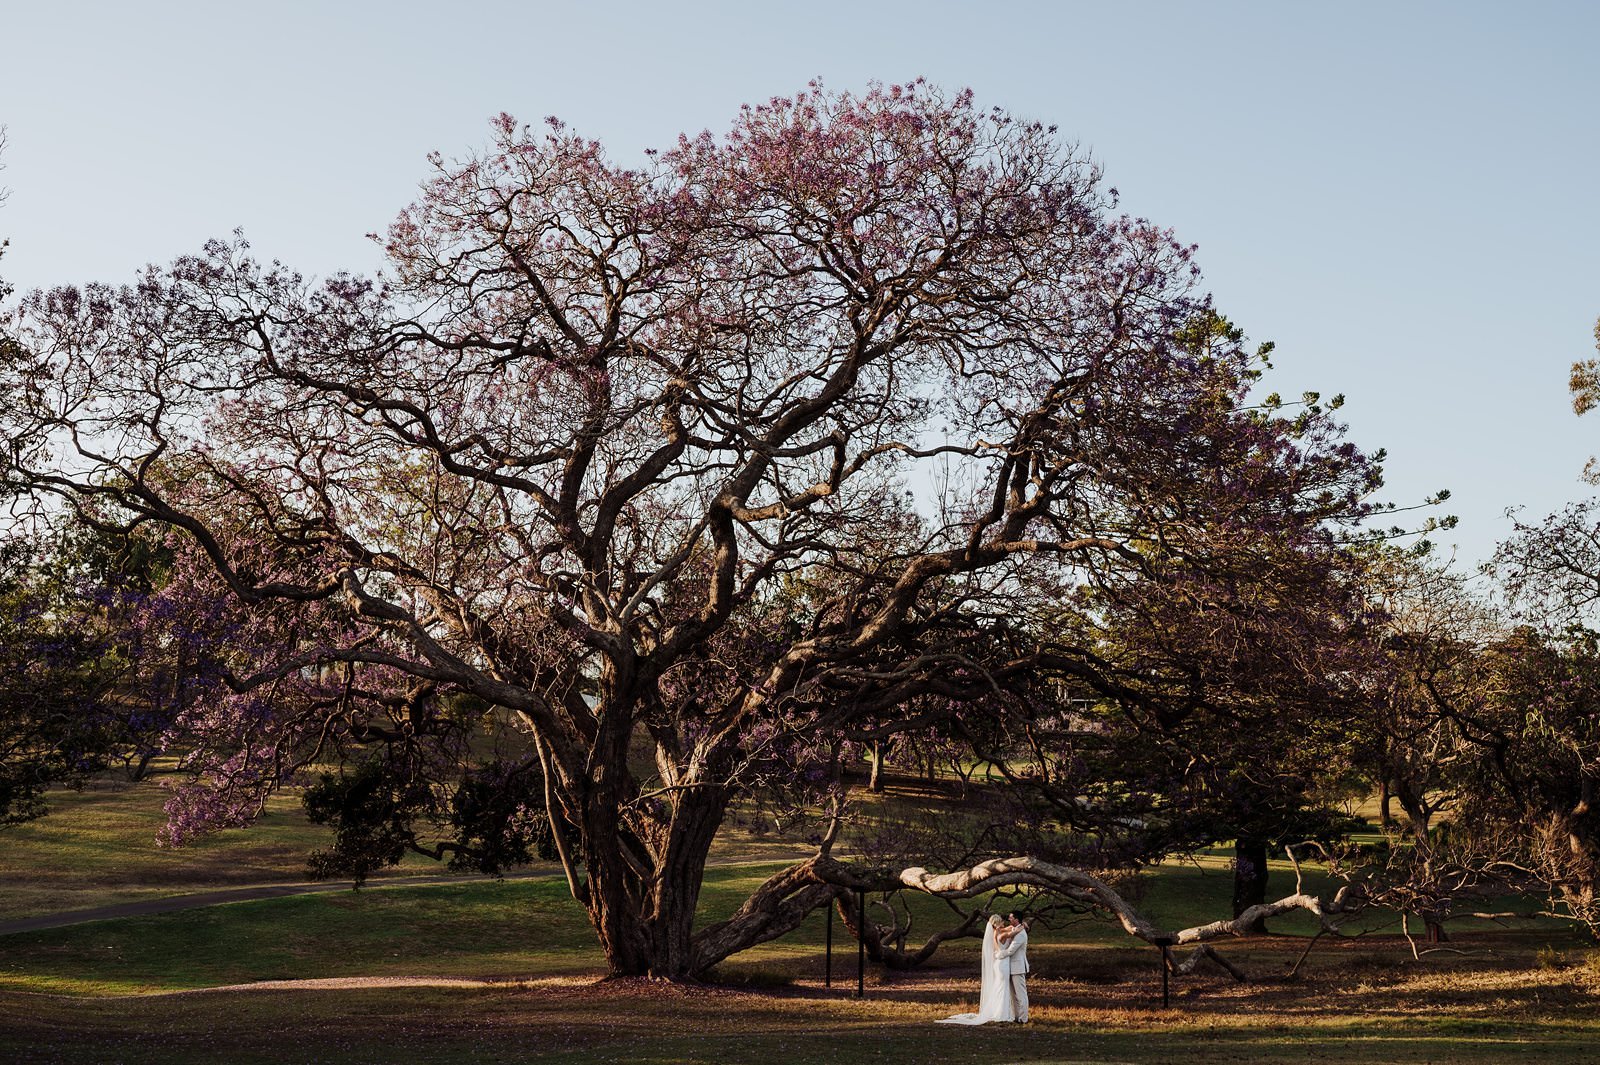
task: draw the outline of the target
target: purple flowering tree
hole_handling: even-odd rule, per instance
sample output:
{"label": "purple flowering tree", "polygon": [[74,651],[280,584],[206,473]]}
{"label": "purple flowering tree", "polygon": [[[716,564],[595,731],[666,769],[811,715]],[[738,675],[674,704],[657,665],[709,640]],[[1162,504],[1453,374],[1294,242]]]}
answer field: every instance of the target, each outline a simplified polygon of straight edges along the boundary
{"label": "purple flowering tree", "polygon": [[[198,776],[175,811],[174,833],[245,820],[266,792],[303,766],[365,743],[448,761],[469,748],[422,740],[481,727],[539,769],[537,807],[615,972],[685,978],[784,930],[846,889],[943,881],[847,871],[827,854],[772,878],[731,920],[697,930],[692,923],[708,853],[734,801],[765,780],[827,786],[852,745],[983,714],[1056,675],[1174,724],[1229,700],[1217,670],[1197,670],[1192,634],[1240,647],[1274,623],[1267,598],[1236,594],[1255,564],[1313,573],[1338,554],[1330,524],[1359,516],[1378,473],[1315,404],[1292,417],[1248,403],[1263,363],[1197,294],[1192,251],[1149,222],[1120,215],[1094,164],[1047,129],[918,82],[847,95],[820,88],[743,109],[726,136],[688,136],[635,170],[555,121],[533,130],[502,115],[484,152],[433,164],[421,196],[387,231],[388,273],[311,283],[283,266],[253,261],[242,241],[218,243],[124,287],[64,288],[27,295],[8,322],[24,349],[3,380],[10,483],[170,532],[184,575],[171,594],[217,604],[231,639],[213,690],[188,708],[179,731]],[[1035,875],[1070,889],[1073,876],[1028,863],[971,870],[949,891],[968,894]],[[1155,625],[1174,603],[1187,603],[1183,630]],[[1108,655],[1100,629],[1140,631]]]}

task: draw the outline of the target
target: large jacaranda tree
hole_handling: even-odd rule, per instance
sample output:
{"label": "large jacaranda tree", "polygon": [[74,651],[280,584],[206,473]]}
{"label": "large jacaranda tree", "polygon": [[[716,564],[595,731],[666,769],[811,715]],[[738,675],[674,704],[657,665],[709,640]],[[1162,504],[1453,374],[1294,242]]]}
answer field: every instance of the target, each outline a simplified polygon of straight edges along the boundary
{"label": "large jacaranda tree", "polygon": [[168,594],[228,642],[217,686],[187,710],[180,731],[198,780],[174,809],[174,832],[247,819],[266,791],[305,764],[380,743],[400,762],[538,765],[534,798],[616,973],[685,977],[786,928],[837,891],[815,864],[774,877],[731,921],[697,930],[692,923],[708,852],[733,800],[760,778],[824,779],[842,741],[1038,701],[1043,677],[1060,676],[1171,725],[1248,700],[1252,716],[1320,665],[1311,646],[1338,623],[1337,580],[1313,581],[1339,555],[1331,525],[1359,515],[1378,474],[1319,407],[1289,417],[1248,404],[1261,364],[1197,293],[1191,250],[1146,221],[1119,216],[1094,164],[1047,129],[918,82],[850,95],[820,88],[743,109],[727,135],[687,137],[635,170],[556,122],[531,130],[502,115],[481,155],[432,161],[433,177],[387,232],[388,273],[315,283],[221,242],[123,288],[58,289],[26,296],[10,323],[25,352],[6,372],[4,408],[12,483],[170,536],[177,555]]}

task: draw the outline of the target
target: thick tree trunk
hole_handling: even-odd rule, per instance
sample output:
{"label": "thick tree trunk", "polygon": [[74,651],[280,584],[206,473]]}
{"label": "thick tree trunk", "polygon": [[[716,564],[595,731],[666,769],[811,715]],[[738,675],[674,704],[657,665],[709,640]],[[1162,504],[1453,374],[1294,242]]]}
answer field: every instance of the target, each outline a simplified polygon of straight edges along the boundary
{"label": "thick tree trunk", "polygon": [[[1420,790],[1410,785],[1403,779],[1398,779],[1393,793],[1407,817],[1415,847],[1415,853],[1430,862],[1432,853],[1431,820],[1433,810]],[[1446,942],[1449,938],[1439,913],[1422,913],[1426,939],[1430,943]]]}
{"label": "thick tree trunk", "polygon": [[1392,801],[1389,780],[1388,776],[1382,776],[1379,783],[1380,828],[1388,829],[1393,826]]}
{"label": "thick tree trunk", "polygon": [[690,974],[697,977],[705,974],[727,957],[793,931],[817,907],[830,904],[837,897],[854,897],[842,882],[857,882],[823,854],[775,874],[762,884],[731,918],[705,927],[694,936],[695,961]]}
{"label": "thick tree trunk", "polygon": [[615,861],[589,860],[587,864],[587,901],[589,916],[606,959],[609,974],[613,976],[650,975],[653,969],[650,942],[652,937],[640,911],[638,895],[629,888],[637,884],[637,878],[620,869],[609,868],[621,863]]}
{"label": "thick tree trunk", "polygon": [[[1232,909],[1235,918],[1242,916],[1246,911],[1265,902],[1268,877],[1268,842],[1260,839],[1241,839],[1236,841]],[[1258,921],[1248,930],[1257,933],[1265,931],[1264,921]]]}
{"label": "thick tree trunk", "polygon": [[709,849],[726,812],[727,798],[722,788],[704,787],[680,791],[663,837],[647,853],[618,829],[619,816],[598,806],[589,813],[584,849],[588,886],[586,903],[611,976],[643,976],[679,980],[695,976],[698,968],[694,937],[694,922]]}
{"label": "thick tree trunk", "polygon": [[[1556,880],[1564,901],[1573,914],[1581,919],[1593,931],[1600,922],[1600,847],[1600,815],[1596,809],[1593,783],[1586,779],[1581,782],[1579,801],[1565,813],[1552,819],[1551,829],[1545,837],[1549,853],[1546,863],[1552,868],[1551,878]],[[1564,836],[1565,854],[1561,853],[1561,841]]]}
{"label": "thick tree trunk", "polygon": [[649,975],[678,979],[698,974],[698,956],[694,941],[694,921],[710,848],[726,813],[728,797],[723,788],[704,787],[687,791],[678,800],[654,884],[650,888],[646,906],[652,932],[653,958]]}

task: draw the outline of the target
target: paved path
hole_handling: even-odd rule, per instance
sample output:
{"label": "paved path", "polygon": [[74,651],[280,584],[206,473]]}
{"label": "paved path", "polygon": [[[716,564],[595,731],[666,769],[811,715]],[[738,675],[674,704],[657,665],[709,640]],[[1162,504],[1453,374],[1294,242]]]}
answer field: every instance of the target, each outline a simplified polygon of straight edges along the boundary
{"label": "paved path", "polygon": [[[230,903],[353,889],[355,885],[351,880],[260,885],[162,897],[12,920],[0,922],[0,935],[61,927],[80,923],[164,913]],[[362,890],[435,886],[465,883],[490,879],[486,877],[440,875],[384,878],[365,881]],[[554,875],[551,871],[525,871],[506,875],[507,880],[537,879]]]}

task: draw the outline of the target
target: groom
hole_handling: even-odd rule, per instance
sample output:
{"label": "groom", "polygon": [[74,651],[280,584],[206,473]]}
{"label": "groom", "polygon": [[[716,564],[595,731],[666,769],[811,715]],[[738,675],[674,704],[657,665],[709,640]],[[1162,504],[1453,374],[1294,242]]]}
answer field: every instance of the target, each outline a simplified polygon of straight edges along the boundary
{"label": "groom", "polygon": [[1015,1004],[1015,1019],[1017,1023],[1026,1023],[1029,1018],[1029,1002],[1027,990],[1027,977],[1029,969],[1026,951],[1028,939],[1029,922],[1014,912],[1008,915],[1008,923],[1016,930],[1003,949],[1004,955],[1010,959],[1010,981]]}

